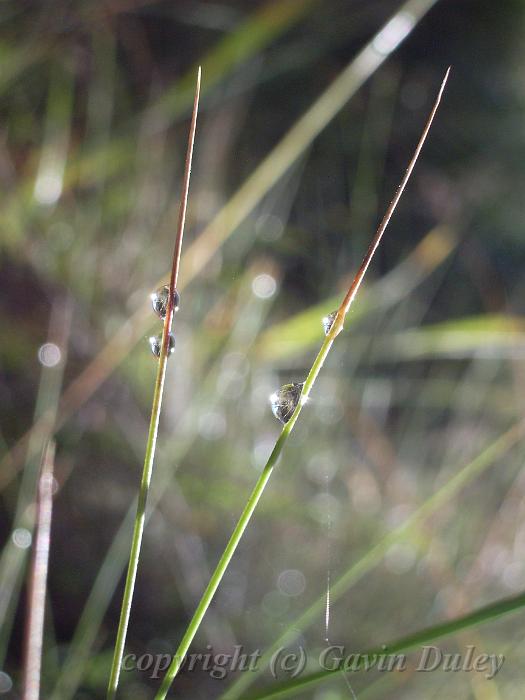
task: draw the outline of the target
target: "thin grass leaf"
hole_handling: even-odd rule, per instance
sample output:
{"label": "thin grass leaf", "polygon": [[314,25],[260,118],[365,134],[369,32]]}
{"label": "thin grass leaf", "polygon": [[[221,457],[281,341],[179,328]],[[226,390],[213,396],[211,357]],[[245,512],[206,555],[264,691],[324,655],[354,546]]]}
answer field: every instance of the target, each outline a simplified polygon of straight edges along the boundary
{"label": "thin grass leaf", "polygon": [[[433,514],[446,504],[475,478],[479,476],[516,445],[525,435],[525,421],[520,421],[486,446],[481,452],[450,479],[401,524],[382,538],[343,574],[332,586],[330,592],[332,602],[336,601],[366,574],[381,561],[391,546],[401,541],[408,535],[418,528]],[[279,637],[262,655],[257,669],[253,673],[241,675],[221,697],[220,700],[236,700],[244,696],[245,691],[255,680],[261,671],[266,668],[275,650],[292,642],[300,632],[311,624],[324,613],[325,600],[324,592],[314,603],[297,618],[291,622]]]}
{"label": "thin grass leaf", "polygon": [[486,314],[478,316],[465,317],[446,322],[403,331],[393,335],[389,344],[389,355],[391,359],[404,360],[418,360],[422,358],[437,357],[472,358],[472,356],[494,358],[521,356],[525,353],[525,324],[521,317],[504,314]]}
{"label": "thin grass leaf", "polygon": [[[113,596],[114,591],[126,565],[129,539],[132,531],[137,504],[134,500],[124,518],[103,561],[81,614],[62,667],[62,671],[49,700],[67,700],[74,697],[89,662],[100,626]],[[157,447],[157,467],[148,500],[149,506],[146,513],[146,524],[172,482],[177,466],[188,452],[198,434],[198,418],[204,410],[212,410],[223,398],[224,391],[217,388],[221,362],[217,362],[199,384],[191,401],[186,407],[180,424],[175,425],[177,437],[170,436],[161,448]],[[236,314],[228,343],[223,349],[223,355],[234,348],[238,352],[240,348],[248,353],[270,307],[267,300],[263,301],[245,293],[250,286],[254,271],[251,267],[246,273],[237,295],[245,303]]]}
{"label": "thin grass leaf", "polygon": [[[377,309],[386,310],[405,298],[441,264],[448,258],[457,245],[458,239],[450,227],[438,226],[427,234],[424,238],[399,265],[373,286],[363,289],[357,305],[353,308],[352,318],[353,324]],[[337,306],[339,299],[336,295],[307,309],[269,328],[259,337],[256,348],[257,358],[261,361],[287,360],[306,350],[317,342],[319,334],[319,319],[332,311]]]}
{"label": "thin grass leaf", "polygon": [[51,440],[46,447],[43,454],[39,479],[36,506],[36,521],[33,553],[29,577],[28,600],[28,607],[25,636],[22,700],[38,700],[40,696],[40,683],[45,607],[52,513],[53,480],[55,445]]}
{"label": "thin grass leaf", "polygon": [[[34,423],[39,425],[39,429],[32,434],[28,444],[20,486],[18,490],[16,506],[12,519],[12,530],[22,529],[32,533],[34,525],[34,513],[30,506],[34,501],[37,490],[41,458],[46,446],[53,438],[55,421],[67,358],[67,349],[70,330],[72,312],[71,303],[54,303],[50,318],[48,338],[47,342],[57,347],[60,353],[60,360],[52,366],[42,365],[34,414]],[[0,666],[4,664],[16,609],[24,576],[24,569],[27,559],[27,550],[18,547],[10,536],[4,545],[0,559]]]}
{"label": "thin grass leaf", "polygon": [[[383,654],[394,654],[408,651],[441,638],[479,625],[520,610],[525,606],[525,591],[514,596],[497,601],[458,618],[438,624],[403,637],[390,643],[361,653],[357,655],[356,670],[365,667],[367,656],[371,658]],[[274,700],[293,697],[334,677],[342,671],[338,668],[332,671],[323,670],[299,679],[285,683],[267,692],[244,696],[246,700]]]}
{"label": "thin grass leaf", "polygon": [[[184,289],[203,269],[224,243],[262,200],[268,192],[308,148],[316,137],[338,113],[363,84],[398,47],[438,0],[408,0],[395,13],[294,125],[247,179],[207,226],[185,254],[180,289]],[[105,346],[83,371],[70,383],[63,395],[56,423],[58,429],[86,402],[122,361],[129,351],[130,347],[141,339],[151,323],[149,307],[145,305],[140,307],[112,337]],[[0,489],[4,488],[14,477],[19,466],[31,431],[39,428],[35,425],[18,440],[0,463]],[[167,282],[163,276],[156,286]],[[392,27],[398,28],[390,34]]]}
{"label": "thin grass leaf", "polygon": [[199,96],[201,73],[199,68],[195,92],[193,112],[190,127],[178,221],[167,305],[163,328],[162,339],[154,392],[150,424],[146,447],[143,471],[137,503],[137,511],[134,528],[129,562],[113,659],[107,693],[108,700],[115,698],[118,686],[133,595],[139,560],[145,521],[146,504],[150,487],[163,394],[171,333],[171,328],[174,312],[174,297],[178,278],[187,205]]}
{"label": "thin grass leaf", "polygon": [[342,330],[345,318],[355,297],[385,230],[406,186],[427,136],[441,99],[450,70],[449,67],[445,75],[432,110],[400,185],[376,232],[360,267],[338,311],[333,323],[302,387],[299,399],[292,414],[285,424],[270,456],[252,492],[224,551],[178,648],[156,696],[156,700],[164,700],[208,608],[267,484],[274,467],[278,461],[287,440],[292,431],[303,406],[307,401],[311,390],[335,339]]}

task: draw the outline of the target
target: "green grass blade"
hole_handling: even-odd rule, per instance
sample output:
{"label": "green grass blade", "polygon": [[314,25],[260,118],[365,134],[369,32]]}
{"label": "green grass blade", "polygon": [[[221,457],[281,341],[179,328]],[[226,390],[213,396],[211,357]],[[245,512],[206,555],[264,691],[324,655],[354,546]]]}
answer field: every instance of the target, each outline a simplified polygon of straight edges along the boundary
{"label": "green grass blade", "polygon": [[[367,656],[405,652],[441,638],[479,625],[520,610],[525,606],[525,591],[515,596],[500,600],[478,609],[461,617],[435,625],[408,635],[383,646],[363,652],[356,664],[358,668],[363,666]],[[341,673],[341,668],[331,670],[323,670],[307,676],[281,685],[268,692],[244,696],[246,700],[274,700],[292,697],[304,691],[333,678],[335,674]]]}
{"label": "green grass blade", "polygon": [[[67,357],[67,348],[71,319],[71,308],[69,304],[56,303],[52,311],[49,326],[48,341],[57,344],[61,352],[60,362],[54,367],[42,366],[34,414],[34,421],[40,424],[39,430],[33,432],[29,442],[12,522],[12,530],[21,529],[32,532],[34,525],[34,511],[30,506],[34,501],[36,494],[40,464],[40,456],[54,434],[53,430]],[[4,663],[20,592],[23,582],[23,574],[27,559],[27,550],[18,547],[10,536],[5,544],[0,557],[0,666]]]}
{"label": "green grass blade", "polygon": [[[447,259],[456,247],[458,240],[456,234],[449,227],[439,226],[431,231],[398,266],[373,285],[363,289],[358,302],[353,308],[352,319],[353,324],[377,309],[386,310],[406,297],[440,265]],[[273,362],[287,360],[308,349],[319,340],[319,320],[338,306],[339,299],[336,295],[301,312],[269,328],[258,339],[256,350],[258,359]]]}
{"label": "green grass blade", "polygon": [[[385,536],[345,572],[331,587],[330,594],[333,603],[337,600],[379,563],[392,545],[402,540],[459,493],[467,484],[480,475],[511,449],[525,434],[525,422],[520,422],[493,441],[475,458],[466,465],[449,480],[405,521]],[[300,631],[305,629],[324,613],[326,600],[324,593],[304,612],[289,624],[286,629],[261,657],[258,669],[252,673],[241,675],[221,697],[221,700],[237,700],[244,696],[245,690],[252,684],[263,669],[267,667],[272,656],[277,649],[294,641]]]}
{"label": "green grass blade", "polygon": [[[68,700],[74,697],[86,671],[101,624],[121,575],[125,569],[128,553],[128,544],[132,531],[137,504],[135,499],[129,508],[113,540],[100,568],[75,630],[60,676],[49,700]],[[160,500],[170,486],[178,466],[190,449],[198,433],[198,417],[204,409],[210,410],[224,398],[223,392],[217,390],[217,382],[220,371],[219,360],[203,379],[191,401],[187,406],[181,423],[176,426],[177,437],[170,436],[161,448],[157,447],[157,458],[156,477],[153,481],[146,514],[146,525]],[[223,355],[234,349],[248,353],[270,307],[268,300],[262,300],[248,294],[254,270],[248,269],[239,288],[239,298],[243,304],[237,315],[227,344],[223,349]],[[137,444],[136,453],[143,448]]]}
{"label": "green grass blade", "polygon": [[379,224],[361,264],[339,308],[331,326],[306,378],[293,413],[284,426],[279,437],[238,521],[215,570],[207,586],[177,650],[156,696],[156,700],[164,700],[174,679],[178,672],[194,637],[242,537],[274,468],[278,461],[302,409],[308,400],[314,384],[336,338],[343,329],[345,319],[391,218],[409,180],[429,132],[440,103],[450,70],[449,67],[442,82],[429,117],[426,122],[416,147],[393,198]]}
{"label": "green grass blade", "polygon": [[408,329],[394,335],[389,344],[390,357],[402,360],[417,360],[430,357],[453,357],[458,358],[477,356],[499,357],[517,350],[522,352],[525,344],[525,325],[521,317],[504,314],[485,314],[480,316],[464,317],[442,323],[425,326],[415,329]]}
{"label": "green grass blade", "polygon": [[[277,144],[212,220],[185,253],[180,289],[184,289],[202,270],[223,244],[262,200],[269,191],[308,148],[316,137],[336,115],[363,84],[413,30],[437,0],[407,0],[385,25],[365,46]],[[119,328],[100,352],[84,370],[70,383],[63,395],[56,426],[61,427],[110,375],[128,353],[131,346],[139,341],[147,330],[151,317],[148,306],[141,306],[127,321],[123,328]],[[387,29],[401,22],[406,31],[397,41],[388,45],[380,41]],[[8,457],[0,461],[0,475],[6,461],[17,462],[29,436],[27,432],[19,440]],[[158,281],[158,286],[165,283],[164,277]],[[8,481],[0,479],[0,488]]]}
{"label": "green grass blade", "polygon": [[177,283],[186,213],[198,107],[201,73],[199,67],[195,92],[193,111],[189,134],[182,190],[175,242],[167,308],[163,326],[162,340],[153,397],[151,416],[144,461],[143,472],[137,502],[137,509],[132,540],[130,556],[113,659],[107,693],[108,700],[115,699],[119,680],[136,578],[145,523],[146,506],[151,482],[167,364],[169,355],[168,344],[174,312],[174,295]]}

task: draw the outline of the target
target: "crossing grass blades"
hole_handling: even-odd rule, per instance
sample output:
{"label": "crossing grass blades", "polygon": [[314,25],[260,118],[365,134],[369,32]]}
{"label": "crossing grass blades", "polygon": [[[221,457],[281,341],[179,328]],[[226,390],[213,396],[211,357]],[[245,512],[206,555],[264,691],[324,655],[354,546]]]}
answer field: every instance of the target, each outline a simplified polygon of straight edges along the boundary
{"label": "crossing grass blades", "polygon": [[416,148],[398,188],[375,234],[364,258],[338,310],[323,320],[325,339],[305,381],[301,383],[286,384],[270,397],[273,413],[283,424],[282,430],[238,521],[177,649],[156,696],[154,700],[164,700],[179,670],[198,629],[260,499],[268,481],[302,409],[306,403],[319,373],[335,339],[343,329],[345,318],[364,278],[371,261],[411,175],[429,131],[437,110],[450,72],[450,67],[446,72],[433,107]]}

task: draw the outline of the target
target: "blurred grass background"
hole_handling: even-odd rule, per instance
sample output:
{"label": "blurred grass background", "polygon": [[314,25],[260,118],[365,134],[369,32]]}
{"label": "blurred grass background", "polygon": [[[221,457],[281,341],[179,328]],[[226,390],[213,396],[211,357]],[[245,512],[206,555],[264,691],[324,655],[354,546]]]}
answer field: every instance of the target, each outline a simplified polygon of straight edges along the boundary
{"label": "blurred grass background", "polygon": [[[328,582],[334,583],[493,440],[522,418],[525,340],[523,316],[525,107],[523,2],[411,1],[406,8],[389,0],[159,2],[116,0],[56,3],[4,3],[0,9],[0,213],[1,415],[0,693],[18,698],[24,614],[24,579],[31,535],[36,474],[43,442],[57,432],[56,493],[53,524],[43,681],[43,698],[104,698],[130,541],[132,505],[140,477],[155,369],[146,339],[159,325],[145,304],[169,266],[196,65],[203,65],[203,87],[181,278],[181,308],[174,322],[178,349],[170,360],[151,506],[127,644],[130,653],[173,653],[279,430],[267,398],[281,383],[303,380],[322,338],[321,317],[337,305],[404,170],[447,65],[454,69],[431,135],[358,299],[218,594],[193,645],[193,651],[265,650],[286,631],[314,655],[329,641],[357,652],[525,588],[525,481],[520,472],[524,447],[516,442],[440,509],[390,545],[333,599],[327,632],[323,602]],[[468,673],[388,674],[377,683],[372,673],[351,680],[357,696],[384,698],[522,699],[524,642],[519,616],[447,639],[443,646],[454,652],[474,643],[481,652],[507,654],[505,665],[493,682]],[[214,680],[206,673],[182,673],[174,685],[173,698],[218,698],[235,679]],[[122,698],[151,699],[156,682],[131,671],[122,677]],[[347,685],[338,678],[304,696],[325,700],[351,697]],[[319,599],[307,625],[296,621]],[[371,39],[395,15],[387,31]]]}

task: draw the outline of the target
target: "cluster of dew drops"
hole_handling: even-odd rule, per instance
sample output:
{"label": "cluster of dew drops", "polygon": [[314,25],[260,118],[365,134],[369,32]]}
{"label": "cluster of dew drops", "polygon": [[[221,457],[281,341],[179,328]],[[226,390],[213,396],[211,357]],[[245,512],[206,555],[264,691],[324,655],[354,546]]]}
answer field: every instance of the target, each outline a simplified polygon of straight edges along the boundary
{"label": "cluster of dew drops", "polygon": [[[286,424],[292,416],[301,398],[304,382],[292,382],[281,386],[279,390],[270,396],[270,402],[272,411],[274,415],[281,423]],[[333,311],[322,319],[325,335],[328,335],[332,327],[338,311]]]}
{"label": "cluster of dew drops", "polygon": [[[301,398],[304,382],[293,382],[282,385],[279,390],[270,396],[270,403],[273,414],[281,423],[286,424],[292,416]],[[152,308],[161,320],[165,319],[168,307],[169,291],[169,286],[164,285],[151,294]],[[160,358],[162,343],[162,333],[149,338],[150,349],[155,357]],[[325,336],[329,333],[334,322],[337,312],[335,311],[325,316],[322,320]],[[175,335],[170,331],[168,343],[168,357],[175,351]],[[175,313],[179,310],[180,297],[178,291],[174,290],[173,309]]]}
{"label": "cluster of dew drops", "polygon": [[[168,307],[169,293],[169,286],[165,285],[158,289],[150,295],[153,310],[161,320],[165,319]],[[150,347],[152,352],[155,357],[160,358],[162,345],[162,333],[155,336],[150,336],[149,341]],[[174,352],[175,348],[175,335],[170,331],[168,342],[168,356]],[[173,311],[177,312],[179,308],[180,298],[178,291],[174,289],[173,296]]]}

